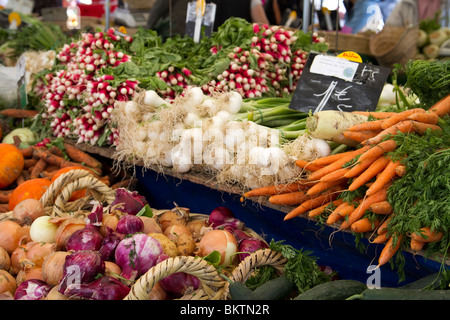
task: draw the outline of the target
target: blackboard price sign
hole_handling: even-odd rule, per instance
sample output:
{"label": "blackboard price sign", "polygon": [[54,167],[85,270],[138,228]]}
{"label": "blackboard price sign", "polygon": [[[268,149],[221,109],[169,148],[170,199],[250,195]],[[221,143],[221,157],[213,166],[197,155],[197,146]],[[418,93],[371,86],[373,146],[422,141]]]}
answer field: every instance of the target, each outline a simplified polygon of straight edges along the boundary
{"label": "blackboard price sign", "polygon": [[348,112],[357,111],[375,111],[382,89],[390,72],[390,68],[352,61],[343,58],[310,52],[310,53],[290,103],[290,108],[300,111],[309,113],[310,112],[314,113],[325,110],[336,110]]}

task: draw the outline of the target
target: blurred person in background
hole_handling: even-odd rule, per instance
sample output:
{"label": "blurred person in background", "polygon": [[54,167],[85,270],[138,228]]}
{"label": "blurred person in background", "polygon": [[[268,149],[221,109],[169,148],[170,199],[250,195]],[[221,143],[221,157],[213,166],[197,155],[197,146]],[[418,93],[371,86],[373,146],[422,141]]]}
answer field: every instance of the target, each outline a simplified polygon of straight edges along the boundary
{"label": "blurred person in background", "polygon": [[427,19],[431,19],[435,18],[435,14],[439,12],[447,12],[448,8],[448,1],[436,0],[401,0],[394,8],[386,21],[386,25],[397,26],[403,26],[414,25],[418,24],[420,20]]}
{"label": "blurred person in background", "polygon": [[350,33],[355,34],[361,32],[368,32],[366,31],[376,32],[381,31],[384,25],[384,21],[382,13],[379,4],[379,0],[344,0],[344,4],[346,9],[345,19],[345,23],[342,28],[342,32]]}

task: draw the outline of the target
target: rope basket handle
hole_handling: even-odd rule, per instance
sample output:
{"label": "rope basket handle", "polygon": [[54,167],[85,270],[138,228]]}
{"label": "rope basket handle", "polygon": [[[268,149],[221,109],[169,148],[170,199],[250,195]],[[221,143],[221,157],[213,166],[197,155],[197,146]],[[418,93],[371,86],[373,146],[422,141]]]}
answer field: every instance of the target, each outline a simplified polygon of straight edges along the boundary
{"label": "rope basket handle", "polygon": [[192,300],[196,299],[201,300],[222,300],[226,281],[220,277],[216,269],[206,261],[200,258],[191,256],[175,256],[162,261],[150,269],[133,284],[129,293],[123,300],[148,300],[150,296],[150,292],[156,283],[162,279],[174,273],[181,272],[185,272],[198,278],[201,283],[201,288],[197,289],[191,296]]}
{"label": "rope basket handle", "polygon": [[79,190],[87,188],[91,191],[91,195],[99,201],[105,201],[111,204],[115,197],[115,191],[97,178],[87,171],[82,169],[75,169],[61,175],[53,182],[41,198],[40,200],[46,209],[46,214],[61,216],[68,211],[75,211],[81,209],[93,199],[89,196],[76,200],[72,202],[68,202],[73,192]]}
{"label": "rope basket handle", "polygon": [[[270,250],[272,249],[261,249],[253,252],[241,261],[238,265],[233,271],[230,278],[234,282],[245,282],[251,275],[257,267],[265,266],[269,265],[275,268],[280,274],[284,274],[284,266],[288,259],[284,257],[281,252]],[[228,296],[230,282],[225,283],[225,291]]]}

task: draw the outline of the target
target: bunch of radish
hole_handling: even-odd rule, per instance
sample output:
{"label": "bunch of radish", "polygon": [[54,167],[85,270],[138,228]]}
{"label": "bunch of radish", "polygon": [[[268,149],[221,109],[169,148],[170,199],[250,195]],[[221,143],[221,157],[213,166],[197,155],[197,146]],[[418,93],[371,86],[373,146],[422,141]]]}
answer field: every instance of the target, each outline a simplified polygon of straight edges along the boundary
{"label": "bunch of radish", "polygon": [[114,29],[111,28],[105,32],[89,33],[83,33],[78,41],[70,44],[65,44],[57,54],[58,66],[51,72],[45,75],[45,84],[40,85],[45,110],[42,114],[43,121],[49,125],[54,136],[59,137],[75,137],[78,141],[96,145],[103,135],[102,141],[113,145],[118,131],[110,125],[109,117],[116,101],[128,101],[133,94],[137,87],[137,81],[130,80],[118,81],[111,75],[102,74],[103,69],[117,66],[131,60],[130,56],[117,48],[132,41],[131,37],[122,38],[114,34]]}
{"label": "bunch of radish", "polygon": [[162,80],[167,84],[167,88],[158,91],[158,93],[166,98],[170,99],[174,99],[177,92],[174,87],[177,86],[181,91],[187,88],[189,84],[188,78],[192,75],[192,71],[185,67],[184,67],[179,70],[173,66],[169,66],[166,70],[161,70],[156,73],[156,77]]}

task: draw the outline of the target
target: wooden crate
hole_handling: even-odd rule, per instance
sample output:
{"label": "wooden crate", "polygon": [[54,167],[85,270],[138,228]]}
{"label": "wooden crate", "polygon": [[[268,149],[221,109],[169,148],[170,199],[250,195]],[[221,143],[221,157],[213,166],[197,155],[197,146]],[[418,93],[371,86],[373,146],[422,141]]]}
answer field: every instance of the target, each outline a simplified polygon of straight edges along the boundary
{"label": "wooden crate", "polygon": [[353,51],[359,54],[363,55],[367,55],[371,56],[370,41],[371,35],[359,34],[350,34],[338,33],[337,46],[336,45],[336,31],[318,31],[319,36],[324,37],[326,42],[329,44],[329,50],[332,51],[342,52],[343,51]]}

